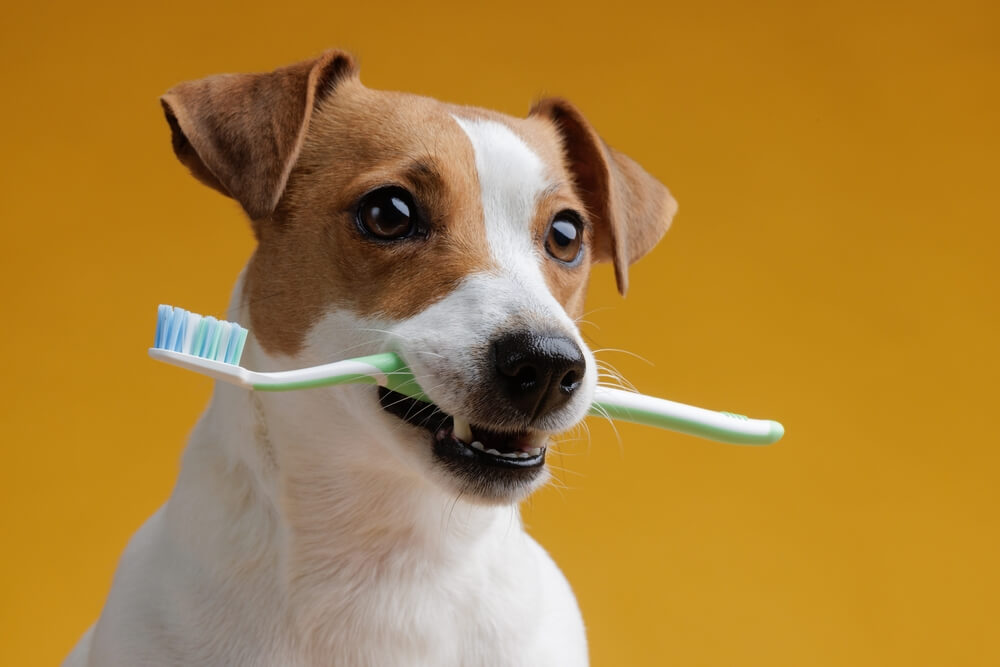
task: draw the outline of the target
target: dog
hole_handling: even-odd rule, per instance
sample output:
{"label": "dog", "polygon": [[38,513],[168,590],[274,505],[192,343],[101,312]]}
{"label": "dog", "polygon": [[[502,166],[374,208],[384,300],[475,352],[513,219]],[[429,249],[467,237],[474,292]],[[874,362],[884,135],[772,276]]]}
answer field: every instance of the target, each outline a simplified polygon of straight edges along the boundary
{"label": "dog", "polygon": [[584,626],[570,586],[550,557],[523,529],[516,504],[547,481],[545,458],[551,436],[577,424],[587,413],[597,381],[595,359],[577,331],[592,262],[612,262],[623,295],[629,266],[653,247],[669,226],[677,205],[668,190],[625,155],[608,147],[576,108],[563,99],[542,99],[523,119],[403,93],[375,91],[362,85],[353,56],[337,50],[268,73],[219,75],[177,85],[160,98],[176,156],[198,180],[240,203],[258,242],[233,291],[228,317],[250,328],[243,365],[260,370],[287,370],[385,350],[402,355],[433,405],[367,384],[256,394],[220,382],[190,438],[173,495],[133,536],[120,561],[104,610],[64,663],[69,666],[168,665],[579,666],[589,662]]}

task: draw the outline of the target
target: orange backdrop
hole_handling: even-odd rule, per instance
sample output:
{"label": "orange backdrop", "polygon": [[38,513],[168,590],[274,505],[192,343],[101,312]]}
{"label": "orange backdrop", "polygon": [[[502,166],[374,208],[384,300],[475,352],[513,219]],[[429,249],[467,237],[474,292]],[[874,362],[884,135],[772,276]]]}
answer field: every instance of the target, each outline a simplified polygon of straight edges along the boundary
{"label": "orange backdrop", "polygon": [[997,2],[871,2],[501,3],[191,2],[131,2],[22,2],[4,8],[0,46],[4,62],[0,278],[3,454],[0,665],[54,665],[98,616],[125,541],[170,493],[185,437],[210,393],[208,381],[147,360],[157,302],[220,314],[252,240],[236,205],[192,181],[172,155],[157,96],[174,83],[216,72],[268,70],[336,45],[359,54],[365,83],[523,114],[540,94],[562,94],[578,104],[611,144],[631,154],[674,190],[681,212],[662,246],[634,269],[628,299],[618,298],[606,267],[595,273],[585,331],[594,346],[636,352],[650,363],[611,349],[599,353],[646,393],[784,421],[785,441],[766,449],[730,447],[639,427],[592,422],[590,441],[569,442],[554,460],[560,483],[536,495],[524,508],[529,528],[554,555],[575,587],[588,625],[594,665],[802,666],[1000,665],[998,638],[998,323],[1000,20]]}

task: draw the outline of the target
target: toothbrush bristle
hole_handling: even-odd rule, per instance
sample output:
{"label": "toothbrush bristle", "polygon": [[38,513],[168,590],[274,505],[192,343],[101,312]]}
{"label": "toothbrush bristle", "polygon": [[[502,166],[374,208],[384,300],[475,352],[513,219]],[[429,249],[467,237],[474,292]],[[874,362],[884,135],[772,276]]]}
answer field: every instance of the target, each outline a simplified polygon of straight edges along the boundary
{"label": "toothbrush bristle", "polygon": [[205,317],[179,308],[166,305],[159,305],[154,347],[161,349],[179,352],[234,365],[239,364],[248,333],[246,329],[235,323],[216,319],[210,316]]}

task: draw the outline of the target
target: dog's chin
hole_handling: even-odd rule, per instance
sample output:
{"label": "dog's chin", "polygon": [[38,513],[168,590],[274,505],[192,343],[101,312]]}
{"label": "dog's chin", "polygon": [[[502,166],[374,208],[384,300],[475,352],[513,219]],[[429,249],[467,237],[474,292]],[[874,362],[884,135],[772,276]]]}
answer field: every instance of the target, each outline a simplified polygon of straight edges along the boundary
{"label": "dog's chin", "polygon": [[464,439],[456,435],[454,418],[433,404],[426,403],[380,387],[378,393],[380,404],[383,410],[406,423],[425,432],[437,473],[435,477],[451,491],[470,501],[486,504],[511,504],[521,500],[544,483],[549,475],[544,464],[550,436],[547,432],[530,429],[505,431],[470,424],[471,439],[467,434]]}

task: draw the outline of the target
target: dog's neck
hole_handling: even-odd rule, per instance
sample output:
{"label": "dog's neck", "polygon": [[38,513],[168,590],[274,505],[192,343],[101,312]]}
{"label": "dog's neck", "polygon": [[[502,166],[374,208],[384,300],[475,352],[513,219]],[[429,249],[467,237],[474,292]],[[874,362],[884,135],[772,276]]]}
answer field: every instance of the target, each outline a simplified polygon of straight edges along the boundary
{"label": "dog's neck", "polygon": [[[179,543],[189,545],[198,570],[211,580],[203,583],[232,590],[268,590],[284,608],[308,624],[317,624],[332,613],[324,594],[378,579],[380,586],[412,580],[415,569],[425,577],[461,569],[461,563],[502,540],[517,539],[521,522],[516,506],[490,507],[472,504],[448,494],[395,459],[382,440],[393,435],[391,428],[371,423],[372,387],[358,386],[273,394],[254,393],[218,382],[211,401],[190,439],[177,489],[167,508],[167,520]],[[247,367],[265,369],[278,363],[249,341],[244,363]],[[242,586],[248,576],[258,579],[262,588]]]}

